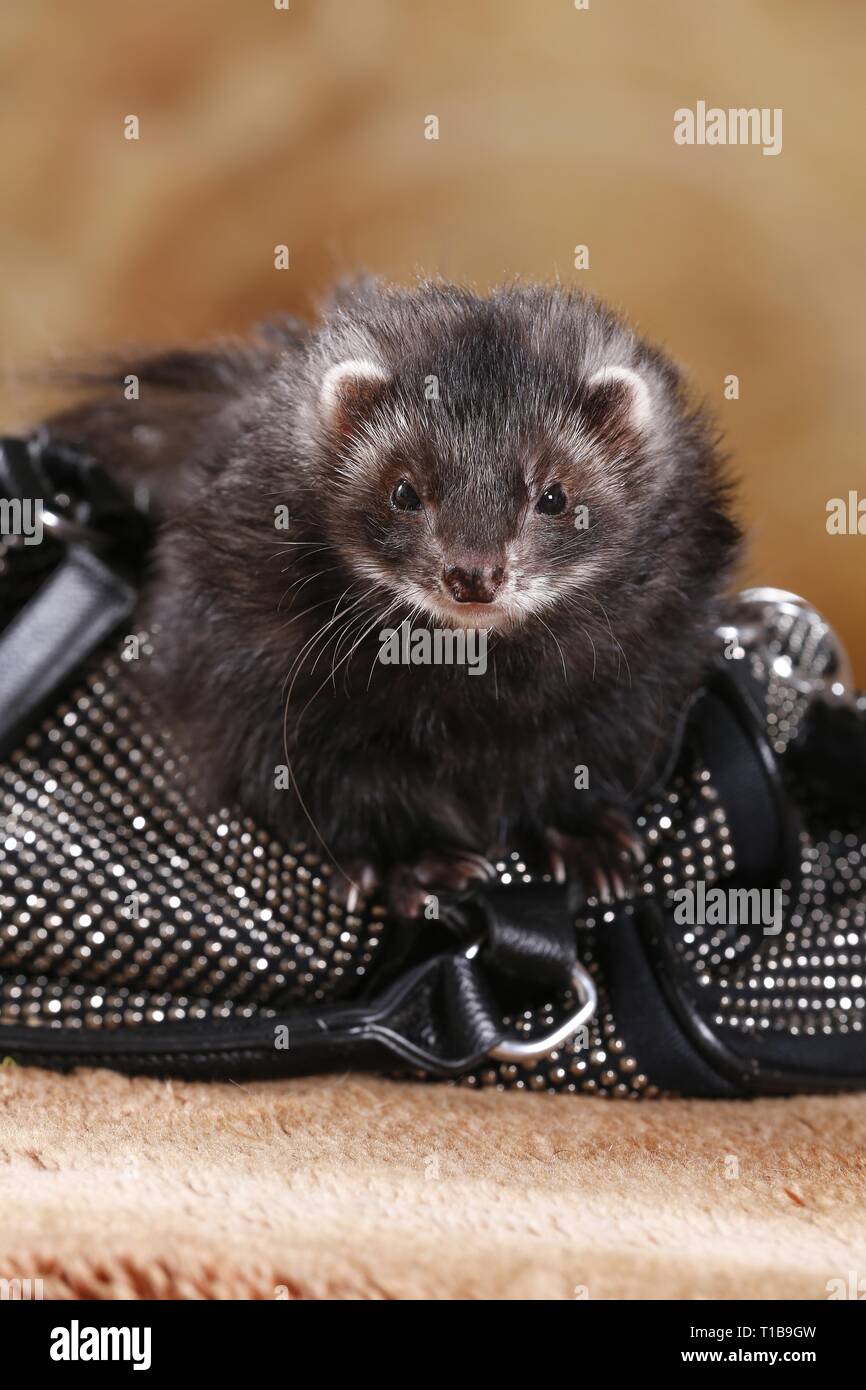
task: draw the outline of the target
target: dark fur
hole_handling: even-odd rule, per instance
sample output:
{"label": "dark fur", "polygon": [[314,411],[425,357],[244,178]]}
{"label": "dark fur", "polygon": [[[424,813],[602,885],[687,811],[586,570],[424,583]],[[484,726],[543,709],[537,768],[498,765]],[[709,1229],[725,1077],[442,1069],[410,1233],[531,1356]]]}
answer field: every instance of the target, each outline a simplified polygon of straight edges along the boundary
{"label": "dark fur", "polygon": [[[680,708],[700,678],[738,542],[715,440],[703,414],[688,406],[673,365],[594,301],[556,289],[505,288],[484,299],[452,286],[426,285],[412,293],[363,283],[338,298],[317,328],[278,324],[246,345],[160,358],[126,368],[141,377],[141,403],[123,402],[120,387],[55,422],[55,432],[84,443],[126,477],[148,475],[162,518],[146,620],[158,628],[150,680],[163,711],[178,728],[204,796],[213,806],[235,801],[286,839],[315,840],[307,817],[337,860],[408,861],[422,851],[457,846],[483,851],[502,841],[536,836],[546,827],[582,832],[603,803],[631,803],[662,758]],[[554,577],[583,555],[603,566],[588,590],[558,599],[536,619],[491,636],[488,674],[473,677],[462,667],[392,667],[378,664],[380,620],[395,594],[380,587],[353,613],[364,621],[339,637],[340,620],[299,660],[303,643],[366,588],[352,564],[370,554],[394,580],[434,586],[445,554],[489,554],[519,534],[527,571]],[[389,386],[358,402],[336,433],[320,417],[318,389],[328,365],[353,357],[375,358],[392,374]],[[613,361],[633,366],[652,388],[654,422],[645,437],[634,434],[616,387],[586,392],[591,372]],[[356,481],[346,482],[339,469],[365,431],[386,428],[399,406],[407,425]],[[555,475],[590,512],[590,531],[576,530],[571,516],[538,518],[533,505],[537,489]],[[435,520],[397,515],[387,502],[394,482],[409,475],[435,506]],[[579,460],[566,447],[555,421],[576,422],[587,449]],[[287,762],[283,733],[296,790],[275,789],[275,767]],[[285,502],[292,512],[289,533],[274,530],[274,507]],[[591,793],[573,789],[577,764],[589,767]],[[425,401],[424,381],[439,378],[440,400]],[[416,606],[407,601],[386,620],[393,627]],[[370,631],[349,660],[342,659],[366,627]]]}

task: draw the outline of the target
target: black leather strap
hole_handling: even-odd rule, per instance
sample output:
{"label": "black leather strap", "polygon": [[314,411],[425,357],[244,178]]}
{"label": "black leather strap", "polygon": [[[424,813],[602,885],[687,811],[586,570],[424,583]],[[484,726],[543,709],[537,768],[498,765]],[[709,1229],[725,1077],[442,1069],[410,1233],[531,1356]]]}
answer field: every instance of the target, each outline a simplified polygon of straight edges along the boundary
{"label": "black leather strap", "polygon": [[418,963],[363,1004],[296,1009],[267,1020],[134,1028],[86,1037],[34,1028],[2,1030],[3,1052],[16,1059],[63,1067],[100,1064],[123,1070],[193,1076],[219,1076],[231,1071],[259,1075],[300,1075],[327,1070],[357,1068],[422,1070],[440,1077],[458,1076],[478,1065],[507,1035],[503,1015],[548,999],[571,984],[576,955],[573,892],[568,886],[532,883],[507,890],[483,887],[461,899],[450,914],[458,928],[453,946]]}
{"label": "black leather strap", "polygon": [[[855,1038],[847,1051],[838,1041],[808,1037],[786,1044],[787,1052],[799,1054],[794,1065],[782,1063],[769,1039],[756,1050],[754,1039],[721,1038],[698,1008],[676,952],[670,924],[654,904],[638,913],[635,926],[640,942],[638,950],[621,933],[615,953],[599,950],[611,999],[619,1014],[630,1019],[631,1038],[663,1086],[692,1095],[777,1094],[855,1089],[863,1085],[864,1063]],[[710,770],[726,811],[739,867],[729,886],[775,885],[784,877],[796,885],[799,875],[799,837],[802,820],[783,782],[778,761],[765,738],[760,691],[755,689],[745,662],[723,662],[695,707],[688,739]],[[635,994],[635,982],[642,978],[643,1004]],[[652,1029],[642,1037],[645,1018],[652,1020]]]}
{"label": "black leather strap", "polygon": [[17,745],[21,736],[66,688],[73,675],[96,648],[112,634],[133,611],[137,595],[135,587],[98,555],[80,546],[71,547],[55,571],[0,636],[0,758],[9,754]]}
{"label": "black leather strap", "polygon": [[27,437],[0,437],[0,497],[36,500],[57,515],[66,526],[87,534],[99,550],[110,552],[120,568],[137,569],[151,536],[151,527],[146,512],[132,500],[94,460],[71,445],[58,440],[40,430]]}
{"label": "black leather strap", "polygon": [[[31,439],[0,439],[0,497],[39,503],[46,532],[43,543],[54,545],[59,561],[0,635],[0,758],[13,750],[21,736],[60,695],[87,658],[130,617],[135,604],[149,527],[145,519],[91,460],[34,435]],[[36,547],[21,547],[25,556]],[[48,537],[48,516],[54,529]]]}

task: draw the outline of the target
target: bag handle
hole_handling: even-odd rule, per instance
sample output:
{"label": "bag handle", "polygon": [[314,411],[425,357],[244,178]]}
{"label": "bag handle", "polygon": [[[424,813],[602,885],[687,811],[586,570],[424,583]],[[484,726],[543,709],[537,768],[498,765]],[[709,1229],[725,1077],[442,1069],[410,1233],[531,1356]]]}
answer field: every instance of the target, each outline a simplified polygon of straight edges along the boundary
{"label": "bag handle", "polygon": [[[131,615],[136,601],[148,530],[146,519],[93,463],[68,451],[54,451],[41,435],[28,439],[6,438],[0,440],[0,497],[37,504],[44,530],[62,544],[61,560],[0,635],[0,756],[6,756],[64,688],[91,653]],[[61,508],[55,494],[62,485],[66,506]]]}

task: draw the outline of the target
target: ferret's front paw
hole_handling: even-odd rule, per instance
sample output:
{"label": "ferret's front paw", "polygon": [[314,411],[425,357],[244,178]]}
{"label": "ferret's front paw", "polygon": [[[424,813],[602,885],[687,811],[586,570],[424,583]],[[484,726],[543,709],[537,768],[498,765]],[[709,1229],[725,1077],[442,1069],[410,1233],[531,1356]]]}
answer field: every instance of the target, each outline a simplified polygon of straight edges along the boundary
{"label": "ferret's front paw", "polygon": [[462,892],[474,882],[495,878],[494,865],[482,855],[463,850],[446,851],[427,853],[412,864],[395,866],[386,877],[386,899],[391,910],[398,918],[415,919],[425,916],[425,908],[438,891]]}
{"label": "ferret's front paw", "polygon": [[637,875],[645,860],[643,849],[635,833],[620,811],[610,810],[601,814],[593,829],[582,835],[566,835],[550,827],[544,834],[552,876],[557,883],[573,879],[581,883],[587,895],[606,905],[634,897],[637,887]]}

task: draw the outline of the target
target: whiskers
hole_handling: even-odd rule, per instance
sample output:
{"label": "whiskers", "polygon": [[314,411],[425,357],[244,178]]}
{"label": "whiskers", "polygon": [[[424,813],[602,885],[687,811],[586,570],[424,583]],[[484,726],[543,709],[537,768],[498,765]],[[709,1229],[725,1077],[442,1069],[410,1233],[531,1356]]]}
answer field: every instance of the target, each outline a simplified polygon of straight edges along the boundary
{"label": "whiskers", "polygon": [[[598,662],[596,645],[590,632],[582,623],[577,623],[590,646],[593,660],[591,679],[594,683],[596,678]],[[558,601],[567,607],[573,609],[581,616],[589,616],[578,604],[572,594],[563,597]],[[561,645],[553,632],[546,622],[537,614],[538,619],[550,634],[558,648],[563,665],[564,675],[568,679]]]}
{"label": "whiskers", "polygon": [[[619,640],[616,636],[611,625],[608,613],[601,600],[592,594],[588,594],[592,601],[598,604],[602,611],[611,638],[618,651],[620,659],[625,662],[628,679],[629,688],[632,688],[632,676],[627,656],[623,647]],[[617,673],[617,680],[618,682],[622,663],[618,658]]]}
{"label": "whiskers", "polygon": [[561,645],[555,634],[549,626],[539,614],[538,619],[541,624],[553,639],[558,651],[562,665],[564,680],[568,683],[568,673],[564,655]]}
{"label": "whiskers", "polygon": [[[303,644],[296,654],[283,682],[283,751],[290,781],[302,812],[326,855],[356,893],[361,889],[337,860],[321,832],[300,790],[290,754],[290,719],[294,690],[306,664],[310,662],[308,674],[312,676],[321,660],[331,651],[331,668],[295,717],[291,731],[291,746],[296,747],[303,718],[330,681],[336,694],[336,678],[339,668],[344,667],[344,687],[348,696],[348,679],[353,656],[370,634],[385,623],[404,601],[398,596],[382,607],[383,591],[376,585],[370,585],[362,593],[350,598],[362,579],[346,588],[336,601],[330,615]],[[295,617],[301,617],[332,600],[328,599],[312,606]],[[348,643],[348,650],[341,656],[340,651]]]}
{"label": "whiskers", "polygon": [[[631,669],[625,650],[614,632],[608,613],[601,600],[587,590],[581,592],[581,598],[587,599],[596,604],[601,611],[613,647],[617,652],[616,681],[618,684],[624,663],[629,689],[633,685]],[[590,614],[574,594],[563,595],[559,601],[574,612],[578,617],[591,618]],[[596,645],[591,633],[583,624],[579,623],[581,630],[592,648],[593,656],[592,680],[595,681],[598,668],[598,655]],[[548,627],[541,618],[542,625]]]}

